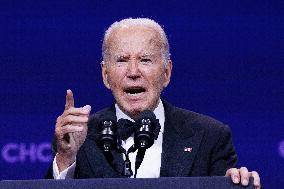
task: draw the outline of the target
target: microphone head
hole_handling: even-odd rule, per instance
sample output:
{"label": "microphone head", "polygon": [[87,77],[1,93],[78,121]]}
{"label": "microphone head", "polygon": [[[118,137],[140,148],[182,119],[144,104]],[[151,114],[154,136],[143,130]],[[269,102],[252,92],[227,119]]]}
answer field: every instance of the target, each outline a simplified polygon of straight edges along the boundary
{"label": "microphone head", "polygon": [[99,122],[100,130],[102,130],[106,127],[111,127],[112,130],[116,130],[116,126],[117,118],[115,114],[113,113],[107,112],[109,113],[101,114],[98,118]]}
{"label": "microphone head", "polygon": [[103,114],[98,117],[99,123],[100,136],[98,141],[100,146],[104,152],[108,152],[116,147],[116,117],[114,113],[105,113],[107,114]]}
{"label": "microphone head", "polygon": [[151,111],[149,110],[145,110],[139,115],[136,121],[138,125],[138,130],[135,132],[134,139],[135,144],[137,145],[139,149],[146,149],[152,146],[156,137],[154,131],[156,130],[157,126],[157,122],[155,114]]}
{"label": "microphone head", "polygon": [[138,117],[135,121],[137,124],[138,122],[139,127],[142,127],[144,125],[148,125],[148,126],[151,131],[149,132],[153,132],[154,129],[155,131],[156,125],[156,117],[154,113],[152,112],[154,111],[146,110],[142,112],[141,112]]}

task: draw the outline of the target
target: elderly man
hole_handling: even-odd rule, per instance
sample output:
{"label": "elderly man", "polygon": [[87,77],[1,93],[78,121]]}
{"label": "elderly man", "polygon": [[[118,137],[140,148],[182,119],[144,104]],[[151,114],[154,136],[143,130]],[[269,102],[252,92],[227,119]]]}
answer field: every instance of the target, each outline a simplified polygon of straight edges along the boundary
{"label": "elderly man", "polygon": [[[239,169],[234,168],[237,159],[231,137],[230,128],[218,121],[203,115],[175,107],[160,98],[161,91],[170,83],[172,64],[170,57],[168,40],[164,31],[159,24],[152,20],[144,18],[126,19],[112,24],[105,34],[102,49],[103,53],[102,74],[104,85],[111,90],[115,100],[115,104],[89,117],[91,109],[89,105],[79,108],[75,108],[72,90],[67,90],[65,110],[57,119],[55,132],[56,140],[56,155],[46,178],[64,179],[69,178],[122,177],[122,164],[124,156],[117,151],[113,150],[113,161],[108,161],[98,146],[95,137],[98,133],[98,117],[109,112],[115,113],[117,120],[122,118],[134,120],[145,110],[152,110],[159,120],[161,127],[157,140],[146,152],[143,162],[137,172],[137,178],[154,177],[181,176],[200,176],[223,175],[230,176],[233,182],[247,185],[249,176],[254,176],[254,188],[260,188],[260,179],[257,172],[248,172],[247,168],[243,167]],[[122,141],[122,147],[128,149],[134,142],[133,135]],[[129,155],[131,162],[135,161],[136,152]]]}

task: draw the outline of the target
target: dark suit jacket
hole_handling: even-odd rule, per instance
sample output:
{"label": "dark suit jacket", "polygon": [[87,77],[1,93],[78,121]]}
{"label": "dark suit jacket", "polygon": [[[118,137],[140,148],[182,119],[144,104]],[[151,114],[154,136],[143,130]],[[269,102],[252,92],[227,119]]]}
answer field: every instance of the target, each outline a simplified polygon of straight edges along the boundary
{"label": "dark suit jacket", "polygon": [[[163,102],[165,113],[165,120],[162,149],[162,160],[160,172],[160,177],[166,177],[205,176],[209,176],[213,175],[220,176],[224,176],[227,169],[234,167],[237,161],[237,157],[232,143],[231,132],[228,126],[210,117],[186,110],[175,107],[164,101]],[[77,154],[75,174],[75,178],[90,178],[123,177],[121,173],[123,169],[123,159],[121,154],[115,151],[112,152],[113,160],[108,161],[97,145],[96,140],[98,133],[98,116],[109,111],[115,112],[114,106],[111,107],[104,109],[91,116],[88,125],[88,131],[87,138]],[[52,173],[52,165],[45,178],[53,178]],[[184,148],[192,148],[192,152],[184,151]]]}

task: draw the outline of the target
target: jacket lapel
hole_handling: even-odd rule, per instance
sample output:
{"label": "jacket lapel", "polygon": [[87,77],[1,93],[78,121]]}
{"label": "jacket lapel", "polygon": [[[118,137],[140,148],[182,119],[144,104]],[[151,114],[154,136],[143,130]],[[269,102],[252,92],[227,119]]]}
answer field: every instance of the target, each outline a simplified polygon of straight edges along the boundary
{"label": "jacket lapel", "polygon": [[[115,108],[114,104],[110,107],[102,110],[96,113],[92,119],[90,121],[88,127],[89,129],[87,138],[91,139],[92,141],[97,143],[94,148],[94,144],[86,145],[86,153],[90,166],[91,167],[93,172],[97,172],[99,170],[98,167],[102,168],[101,172],[106,172],[106,176],[105,174],[104,177],[117,177],[118,175],[122,176],[121,174],[123,170],[124,161],[123,158],[122,154],[120,153],[116,150],[115,149],[111,151],[111,155],[107,157],[103,154],[102,150],[98,148],[98,138],[99,132],[98,128],[99,124],[98,119],[101,115],[108,114],[115,114]],[[89,153],[92,152],[94,153]]]}
{"label": "jacket lapel", "polygon": [[164,106],[165,110],[165,121],[163,138],[162,157],[162,162],[160,174],[161,177],[165,177],[178,176],[180,177],[189,176],[194,161],[204,134],[204,131],[198,127],[194,126],[194,119],[189,115],[184,113],[184,110],[178,109],[163,101]]}
{"label": "jacket lapel", "polygon": [[[191,114],[185,114],[183,110],[176,108],[164,101],[163,100],[163,104],[165,109],[165,120],[162,149],[162,160],[160,173],[160,177],[181,176],[179,177],[187,176],[190,174],[193,163],[196,157],[196,153],[198,152],[200,144],[204,134],[204,131],[195,125],[194,124],[194,118],[189,115]],[[122,156],[119,152],[115,151],[112,152],[113,160],[109,165],[106,161],[103,154],[100,149],[96,149],[93,153],[86,153],[88,161],[91,166],[93,172],[104,171],[108,173],[103,177],[112,177],[123,176],[119,173],[121,173],[123,169],[123,163],[124,161]],[[94,121],[90,121],[88,137],[89,138],[95,139],[98,132],[97,128],[98,126],[98,122],[95,115]],[[98,115],[103,114],[109,112],[115,113],[115,109],[114,105],[111,107],[103,110],[97,113]],[[95,149],[87,149],[89,152]],[[96,163],[100,160],[101,163]],[[91,148],[90,146],[86,148]],[[108,164],[106,167],[106,163]]]}

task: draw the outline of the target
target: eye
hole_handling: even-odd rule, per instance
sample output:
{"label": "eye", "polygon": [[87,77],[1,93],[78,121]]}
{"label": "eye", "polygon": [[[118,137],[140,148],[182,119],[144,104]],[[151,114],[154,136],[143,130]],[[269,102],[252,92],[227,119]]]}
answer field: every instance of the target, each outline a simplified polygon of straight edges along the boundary
{"label": "eye", "polygon": [[118,62],[127,62],[127,59],[125,58],[119,58],[115,61]]}
{"label": "eye", "polygon": [[142,58],[141,61],[143,63],[151,63],[153,61],[151,59],[147,58]]}

